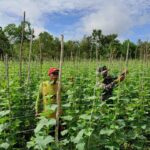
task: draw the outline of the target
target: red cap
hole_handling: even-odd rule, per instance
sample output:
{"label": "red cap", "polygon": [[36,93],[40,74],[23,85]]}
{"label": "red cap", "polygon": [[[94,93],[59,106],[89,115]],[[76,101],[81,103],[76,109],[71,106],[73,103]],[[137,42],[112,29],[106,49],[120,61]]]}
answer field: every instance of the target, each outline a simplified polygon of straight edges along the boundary
{"label": "red cap", "polygon": [[48,72],[49,77],[50,75],[50,74],[54,73],[56,71],[60,71],[58,70],[60,69],[56,68],[53,67],[49,69]]}

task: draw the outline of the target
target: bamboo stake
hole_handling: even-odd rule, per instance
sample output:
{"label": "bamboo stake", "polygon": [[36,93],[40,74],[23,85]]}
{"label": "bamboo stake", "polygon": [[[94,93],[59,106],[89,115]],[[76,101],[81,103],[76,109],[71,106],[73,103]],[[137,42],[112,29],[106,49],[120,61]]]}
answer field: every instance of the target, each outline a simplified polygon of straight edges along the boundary
{"label": "bamboo stake", "polygon": [[92,60],[92,52],[93,44],[91,44],[90,51],[90,63]]}
{"label": "bamboo stake", "polygon": [[8,105],[9,109],[10,113],[9,111],[9,117],[11,121],[11,104],[9,96],[9,67],[8,60],[8,56],[6,53],[5,58],[5,75],[7,83],[7,88],[6,86],[7,91],[6,89],[7,93]]}
{"label": "bamboo stake", "polygon": [[24,13],[22,25],[22,32],[21,39],[20,50],[20,54],[19,58],[20,60],[19,69],[19,73],[20,83],[22,79],[22,54],[23,40],[24,35],[25,21],[25,11]]}
{"label": "bamboo stake", "polygon": [[30,77],[30,70],[31,58],[32,48],[33,36],[34,30],[32,28],[31,34],[30,45],[29,56],[28,69],[28,73],[27,82],[29,85]]}
{"label": "bamboo stake", "polygon": [[110,42],[109,47],[109,51],[110,49],[108,61],[109,61],[109,67],[113,67],[111,66],[112,64],[112,59],[111,61],[112,54],[112,50],[113,52],[112,47]]}
{"label": "bamboo stake", "polygon": [[64,37],[65,36],[61,35],[61,50],[60,59],[59,74],[58,84],[57,95],[57,107],[56,118],[56,122],[55,135],[55,139],[58,145],[59,139],[58,138],[59,134],[58,136],[59,132],[59,122],[61,107],[61,83],[62,69],[63,60],[64,46]]}
{"label": "bamboo stake", "polygon": [[73,54],[71,49],[70,60],[73,61]]}
{"label": "bamboo stake", "polygon": [[98,63],[98,46],[96,42],[96,63]]}
{"label": "bamboo stake", "polygon": [[147,65],[147,61],[148,49],[148,42],[146,42],[145,55],[145,62]]}
{"label": "bamboo stake", "polygon": [[42,48],[40,38],[39,36],[39,42],[40,54],[40,74],[41,72],[40,76],[42,77]]}
{"label": "bamboo stake", "polygon": [[[96,39],[96,68],[98,68],[98,44]],[[96,86],[98,83],[98,76],[96,76]]]}
{"label": "bamboo stake", "polygon": [[125,63],[127,69],[128,66],[128,61],[129,49],[129,42],[128,42],[126,54],[126,62]]}
{"label": "bamboo stake", "polygon": [[138,47],[137,45],[135,52],[135,61],[137,58]]}

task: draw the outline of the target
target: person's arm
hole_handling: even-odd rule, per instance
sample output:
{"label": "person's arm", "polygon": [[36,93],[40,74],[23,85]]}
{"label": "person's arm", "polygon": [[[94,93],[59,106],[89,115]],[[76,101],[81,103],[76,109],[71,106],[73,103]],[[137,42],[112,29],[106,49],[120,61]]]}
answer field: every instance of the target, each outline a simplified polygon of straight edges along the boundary
{"label": "person's arm", "polygon": [[128,70],[126,69],[120,74],[122,75],[118,76],[119,77],[115,80],[113,81],[116,83],[118,83],[124,80],[126,76],[126,75],[128,72]]}
{"label": "person's arm", "polygon": [[109,83],[111,84],[103,84],[105,83],[101,84],[102,89],[107,90],[108,91],[114,87],[116,83],[114,82]]}
{"label": "person's arm", "polygon": [[36,114],[34,115],[38,116],[39,114],[40,112],[41,114],[42,105],[43,101],[42,103],[43,99],[42,92],[42,82],[39,87],[38,95],[36,100],[35,107],[35,112]]}

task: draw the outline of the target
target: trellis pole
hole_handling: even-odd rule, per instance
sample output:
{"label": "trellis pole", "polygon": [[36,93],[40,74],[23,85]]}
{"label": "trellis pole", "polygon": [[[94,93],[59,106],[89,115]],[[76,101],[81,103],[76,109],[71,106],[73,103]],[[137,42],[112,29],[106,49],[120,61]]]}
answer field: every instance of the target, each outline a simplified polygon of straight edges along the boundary
{"label": "trellis pole", "polygon": [[19,60],[20,58],[19,69],[19,73],[20,83],[22,79],[22,54],[23,40],[24,35],[25,21],[25,11],[23,17],[23,22],[21,23],[22,29],[21,40],[20,49]]}
{"label": "trellis pole", "polygon": [[[98,68],[98,39],[96,38],[95,42],[94,40],[96,47],[95,51],[96,57],[96,68]],[[96,75],[96,86],[98,82],[98,77]]]}
{"label": "trellis pole", "polygon": [[[130,45],[129,44],[129,40],[128,42],[126,54],[125,67],[126,70],[128,67],[128,59],[129,55],[128,57],[129,53],[129,49]],[[126,73],[125,71],[125,77],[126,75],[127,71]]]}
{"label": "trellis pole", "polygon": [[27,82],[29,85],[30,77],[30,70],[31,58],[32,48],[33,36],[34,30],[32,28],[31,33],[30,44],[29,55],[28,68],[28,73]]}
{"label": "trellis pole", "polygon": [[126,60],[125,63],[127,69],[128,66],[128,61],[129,49],[129,42],[128,42],[126,54]]}
{"label": "trellis pole", "polygon": [[40,37],[39,38],[39,43],[40,55],[40,77],[42,77],[42,47]]}
{"label": "trellis pole", "polygon": [[90,49],[90,62],[92,62],[92,52],[93,44],[91,42]]}
{"label": "trellis pole", "polygon": [[8,101],[9,113],[10,121],[11,123],[11,102],[9,96],[9,67],[8,60],[8,56],[6,53],[5,57],[4,61],[5,59],[4,63],[5,61],[5,76],[7,84],[6,82],[6,87],[7,91],[6,89],[7,93],[7,97]]}
{"label": "trellis pole", "polygon": [[65,36],[61,35],[61,51],[60,58],[59,73],[58,83],[57,96],[57,105],[56,120],[55,134],[55,138],[57,145],[59,141],[58,137],[59,135],[59,122],[61,107],[61,84],[62,70],[63,59],[64,47],[64,37]]}
{"label": "trellis pole", "polygon": [[98,43],[96,41],[96,62],[98,65]]}
{"label": "trellis pole", "polygon": [[145,51],[145,62],[148,68],[148,42],[147,40]]}

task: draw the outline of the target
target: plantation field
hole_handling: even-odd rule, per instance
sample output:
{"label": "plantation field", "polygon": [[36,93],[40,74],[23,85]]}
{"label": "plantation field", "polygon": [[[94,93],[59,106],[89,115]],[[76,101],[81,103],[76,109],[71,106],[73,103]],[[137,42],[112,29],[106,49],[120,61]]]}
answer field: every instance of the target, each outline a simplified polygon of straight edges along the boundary
{"label": "plantation field", "polygon": [[101,101],[100,96],[102,91],[96,82],[101,82],[102,78],[100,77],[96,77],[96,68],[101,65],[106,65],[110,70],[110,74],[115,75],[119,75],[124,68],[125,70],[125,64],[124,60],[104,61],[97,63],[93,61],[83,60],[85,61],[74,61],[76,62],[66,61],[63,63],[62,74],[62,101],[63,115],[61,116],[65,129],[61,132],[62,136],[58,144],[55,143],[55,139],[49,134],[55,124],[55,120],[53,119],[39,118],[35,117],[35,103],[37,96],[39,86],[41,82],[49,79],[47,71],[51,67],[59,67],[59,62],[55,61],[47,62],[43,62],[42,69],[39,62],[31,62],[31,67],[30,78],[28,78],[28,63],[23,61],[22,81],[19,80],[19,62],[8,61],[8,68],[5,62],[0,62],[0,149],[14,149],[18,150],[22,149],[24,150],[28,149],[49,150],[100,150],[121,150],[148,150],[150,146],[150,62],[146,62],[139,60],[130,60],[127,67],[129,72],[125,80],[115,87],[111,98],[111,103],[106,103],[106,101]]}

